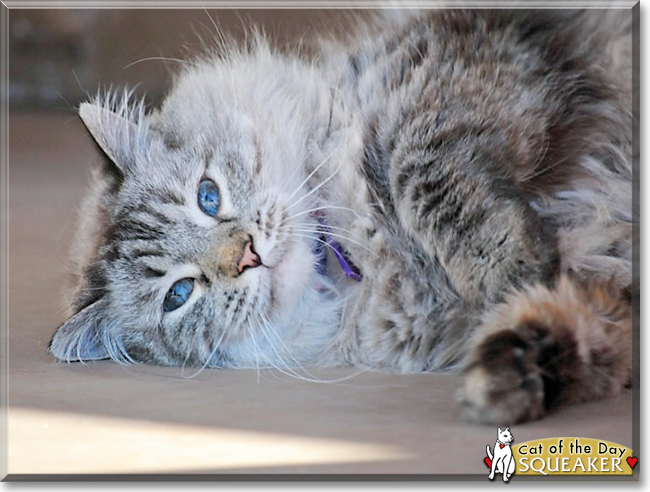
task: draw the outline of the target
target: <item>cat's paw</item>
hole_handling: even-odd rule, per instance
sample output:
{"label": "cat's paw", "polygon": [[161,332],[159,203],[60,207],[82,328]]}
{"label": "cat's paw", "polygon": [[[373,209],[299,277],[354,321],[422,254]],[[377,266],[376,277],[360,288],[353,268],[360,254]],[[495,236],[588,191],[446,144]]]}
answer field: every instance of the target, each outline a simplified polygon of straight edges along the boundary
{"label": "cat's paw", "polygon": [[475,350],[470,363],[465,370],[463,383],[460,394],[460,401],[464,418],[471,421],[496,425],[508,424],[539,419],[544,413],[544,385],[540,368],[537,363],[538,354],[535,346],[520,333],[512,330],[503,330],[491,334],[482,340]]}

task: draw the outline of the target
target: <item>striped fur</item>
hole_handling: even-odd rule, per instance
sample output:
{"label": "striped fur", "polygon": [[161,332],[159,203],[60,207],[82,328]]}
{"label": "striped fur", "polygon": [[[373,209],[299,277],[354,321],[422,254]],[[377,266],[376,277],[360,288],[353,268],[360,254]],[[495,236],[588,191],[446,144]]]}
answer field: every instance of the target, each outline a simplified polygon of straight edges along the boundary
{"label": "striped fur", "polygon": [[[344,365],[407,372],[465,369],[461,397],[467,418],[498,423],[536,418],[563,401],[601,397],[619,392],[630,379],[632,267],[630,12],[443,10],[402,15],[378,14],[348,39],[323,44],[316,60],[276,53],[259,34],[246,47],[229,47],[187,63],[160,108],[146,115],[142,105],[109,94],[81,106],[80,114],[106,160],[84,205],[75,251],[77,280],[69,320],[55,333],[49,352],[66,361],[101,358],[195,367],[274,367],[299,376],[303,365]],[[318,224],[324,221],[364,275],[359,284],[345,277],[330,254],[326,276],[317,271]],[[265,266],[239,274],[223,263],[235,255],[233,240],[249,233]],[[204,175],[216,181],[222,193],[222,208],[216,220],[199,211],[195,190]],[[194,277],[196,287],[189,301],[177,311],[163,314],[162,299],[174,281]]]}

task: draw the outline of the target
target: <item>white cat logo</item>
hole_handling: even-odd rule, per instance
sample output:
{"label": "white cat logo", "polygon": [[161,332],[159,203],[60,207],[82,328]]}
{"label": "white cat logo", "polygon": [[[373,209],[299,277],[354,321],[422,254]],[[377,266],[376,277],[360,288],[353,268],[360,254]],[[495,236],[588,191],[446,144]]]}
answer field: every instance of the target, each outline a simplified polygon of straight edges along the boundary
{"label": "white cat logo", "polygon": [[508,426],[503,430],[498,427],[497,434],[497,439],[494,448],[494,456],[492,453],[488,444],[487,447],[487,456],[485,459],[486,464],[490,467],[489,479],[493,480],[496,473],[501,473],[503,477],[503,481],[506,483],[515,471],[515,462],[510,445],[513,441],[513,437]]}

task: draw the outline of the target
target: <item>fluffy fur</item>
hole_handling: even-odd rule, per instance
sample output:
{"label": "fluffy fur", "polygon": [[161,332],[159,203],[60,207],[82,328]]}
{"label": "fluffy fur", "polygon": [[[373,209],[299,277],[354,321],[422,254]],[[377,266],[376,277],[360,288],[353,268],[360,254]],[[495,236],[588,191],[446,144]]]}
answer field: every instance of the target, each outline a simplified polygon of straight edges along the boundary
{"label": "fluffy fur", "polygon": [[[468,418],[499,423],[536,418],[562,401],[616,395],[630,379],[632,270],[631,65],[621,64],[631,39],[629,14],[608,12],[444,10],[397,16],[383,15],[361,26],[352,38],[323,45],[317,60],[276,53],[260,35],[245,47],[228,46],[215,54],[187,63],[160,108],[148,114],[128,97],[100,96],[80,107],[80,115],[105,158],[82,209],[81,226],[75,243],[76,285],[69,319],[56,331],[49,353],[64,361],[102,359],[200,367],[276,367],[290,372],[304,365],[347,365],[404,372],[465,369],[461,400]],[[330,250],[325,275],[318,268],[323,222],[364,276],[360,283],[345,277]],[[206,216],[197,205],[197,185],[206,176],[218,184],[223,202],[217,218]],[[190,277],[196,282],[191,297],[181,308],[165,314],[161,302],[174,281]],[[235,264],[249,234],[264,265],[237,273]]]}

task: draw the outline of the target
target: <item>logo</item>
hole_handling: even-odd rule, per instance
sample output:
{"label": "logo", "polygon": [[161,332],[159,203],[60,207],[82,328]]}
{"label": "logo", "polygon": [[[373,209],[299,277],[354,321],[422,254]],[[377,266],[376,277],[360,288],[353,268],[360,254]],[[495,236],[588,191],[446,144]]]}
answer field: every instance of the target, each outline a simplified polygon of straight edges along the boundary
{"label": "logo", "polygon": [[487,445],[487,456],[484,461],[490,470],[488,477],[491,481],[500,473],[504,482],[508,482],[513,474],[524,476],[575,475],[588,476],[586,475],[631,476],[638,461],[631,449],[612,442],[590,438],[567,437],[561,438],[549,438],[530,441],[512,446],[513,438],[510,430],[508,426],[503,430],[498,427],[496,441],[492,449]]}
{"label": "logo", "polygon": [[512,453],[511,444],[514,439],[508,427],[503,430],[500,428],[497,429],[497,439],[494,448],[494,453],[490,449],[489,443],[486,448],[487,454],[485,461],[490,469],[488,477],[490,480],[494,480],[496,472],[502,474],[503,481],[507,482],[515,471],[516,467],[515,460]]}

